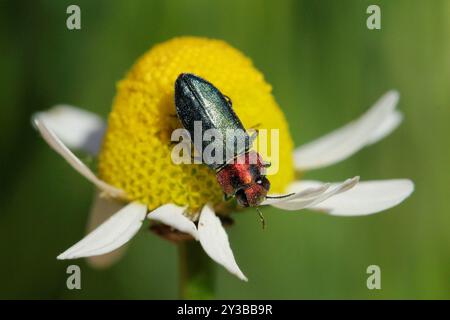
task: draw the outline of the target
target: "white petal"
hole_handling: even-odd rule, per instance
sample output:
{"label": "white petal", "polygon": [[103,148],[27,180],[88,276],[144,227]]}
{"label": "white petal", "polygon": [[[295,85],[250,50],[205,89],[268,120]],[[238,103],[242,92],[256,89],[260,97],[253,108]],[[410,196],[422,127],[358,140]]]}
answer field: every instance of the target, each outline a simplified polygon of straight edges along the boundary
{"label": "white petal", "polygon": [[101,190],[113,197],[125,197],[125,192],[108,184],[96,177],[96,176],[82,161],[73,154],[70,150],[59,138],[52,130],[47,124],[45,120],[45,115],[42,113],[38,113],[33,116],[33,122],[36,128],[41,134],[45,141],[73,167],[77,171],[94,184]]}
{"label": "white petal", "polygon": [[[394,180],[363,181],[350,190],[344,193],[337,195],[311,207],[310,209],[326,212],[332,215],[347,216],[367,215],[389,209],[399,204],[407,198],[414,191],[414,185],[412,181],[405,179],[398,179]],[[320,182],[314,181],[302,181],[291,187],[295,190],[320,186]]]}
{"label": "white petal", "polygon": [[301,170],[314,169],[330,165],[346,159],[364,147],[381,139],[394,130],[401,120],[396,113],[395,108],[399,98],[398,92],[394,91],[390,91],[383,96],[376,102],[374,106],[358,119],[316,140],[299,147],[294,152],[294,160],[296,169]]}
{"label": "white petal", "polygon": [[[272,204],[275,207],[283,209],[292,211],[297,210],[314,207],[318,204],[324,201],[341,193],[346,192],[355,186],[359,182],[359,177],[354,177],[345,181],[341,183],[334,184],[323,193],[309,199],[298,199]],[[319,185],[306,188],[302,190],[309,190],[312,188],[317,188],[321,186]]]}
{"label": "white petal", "polygon": [[62,142],[70,148],[76,150],[81,150],[93,155],[97,155],[99,151],[106,127],[105,122],[97,115],[91,112],[67,105],[58,105],[45,112],[41,112],[41,118],[50,129],[60,138]]}
{"label": "white petal", "polygon": [[161,222],[182,232],[188,233],[194,237],[194,239],[198,240],[198,232],[196,227],[194,223],[188,218],[184,214],[186,207],[182,207],[172,204],[166,204],[156,209],[148,214],[147,217],[149,219]]}
{"label": "white petal", "polygon": [[140,228],[147,212],[147,207],[144,205],[139,203],[133,202],[124,207],[107,220],[92,232],[80,241],[58,256],[57,259],[61,260],[66,259],[72,259],[104,254],[118,248],[130,240],[137,232]]}
{"label": "white petal", "polygon": [[242,280],[247,281],[246,277],[239,268],[236,262],[229,243],[228,237],[224,229],[220,220],[209,205],[203,206],[198,225],[199,240],[204,250],[212,259],[223,266],[231,273],[235,275]]}
{"label": "white petal", "polygon": [[[125,206],[125,203],[113,199],[100,196],[97,191],[93,204],[90,211],[88,224],[87,229],[88,234]],[[127,245],[125,245],[108,253],[101,255],[89,257],[88,256],[87,261],[92,267],[99,268],[105,268],[110,266],[116,262],[122,257],[126,250]]]}
{"label": "white petal", "polygon": [[387,136],[395,130],[401,123],[403,119],[403,115],[400,111],[396,110],[388,116],[383,122],[372,134],[372,135],[368,141],[368,145],[373,144],[381,140]]}

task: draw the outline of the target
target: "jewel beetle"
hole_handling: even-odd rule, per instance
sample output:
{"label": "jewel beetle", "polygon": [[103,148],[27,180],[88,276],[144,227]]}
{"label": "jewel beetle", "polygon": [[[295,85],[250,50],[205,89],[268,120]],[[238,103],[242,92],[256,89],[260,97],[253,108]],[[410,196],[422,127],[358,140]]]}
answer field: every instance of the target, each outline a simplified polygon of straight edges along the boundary
{"label": "jewel beetle", "polygon": [[219,131],[225,138],[230,130],[235,132],[233,140],[225,139],[221,141],[203,141],[199,144],[194,143],[194,147],[199,154],[211,143],[217,143],[216,148],[222,149],[223,161],[210,161],[206,163],[215,172],[217,180],[224,193],[225,199],[235,197],[239,205],[243,207],[256,207],[264,201],[270,188],[270,183],[265,174],[265,170],[269,165],[256,151],[250,150],[251,146],[257,135],[257,131],[251,135],[247,133],[242,123],[233,110],[231,100],[223,94],[210,82],[196,75],[188,73],[181,73],[175,81],[175,105],[178,118],[191,137],[195,136],[196,124],[201,123],[201,130],[205,132],[210,129]]}

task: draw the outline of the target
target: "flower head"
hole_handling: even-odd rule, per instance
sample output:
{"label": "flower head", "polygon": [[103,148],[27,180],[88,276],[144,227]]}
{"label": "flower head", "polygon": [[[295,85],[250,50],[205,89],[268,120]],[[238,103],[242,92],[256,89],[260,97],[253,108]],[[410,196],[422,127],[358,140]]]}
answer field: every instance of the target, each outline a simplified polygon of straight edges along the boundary
{"label": "flower head", "polygon": [[[156,46],[142,57],[118,86],[118,91],[107,125],[96,115],[68,106],[60,106],[33,116],[33,123],[45,140],[75,169],[95,185],[105,197],[97,199],[92,215],[94,221],[107,219],[80,241],[58,256],[60,260],[103,255],[103,260],[92,260],[102,264],[118,256],[117,250],[138,232],[145,218],[157,221],[197,240],[210,257],[242,280],[247,279],[236,263],[225,231],[215,211],[224,201],[214,173],[204,165],[175,165],[170,159],[170,133],[181,125],[175,115],[173,83],[179,74],[187,72],[195,73],[211,81],[225,94],[232,98],[234,110],[246,127],[251,128],[258,125],[270,129],[278,129],[280,133],[279,173],[270,176],[273,193],[289,192],[293,194],[283,198],[267,197],[262,204],[292,211],[308,209],[339,216],[367,215],[388,209],[400,203],[410,195],[415,187],[410,180],[404,179],[359,182],[359,176],[336,183],[323,183],[316,181],[293,181],[295,170],[302,171],[320,168],[344,160],[364,147],[380,140],[393,131],[402,121],[402,114],[396,110],[399,94],[393,90],[387,93],[366,113],[349,124],[293,151],[286,119],[271,94],[271,87],[265,81],[262,75],[243,54],[222,41],[199,38],[177,38]],[[71,151],[80,150],[99,156],[99,178]],[[114,255],[104,255],[114,251]]]}
{"label": "flower head", "polygon": [[118,85],[118,90],[109,119],[104,141],[99,156],[98,168],[100,177],[105,181],[126,191],[128,201],[139,201],[147,205],[149,209],[154,209],[166,203],[172,203],[182,206],[187,206],[192,212],[196,212],[208,203],[218,206],[223,200],[223,193],[217,183],[214,171],[202,164],[180,165],[172,163],[170,138],[173,130],[182,126],[176,115],[174,101],[174,82],[181,73],[194,73],[214,83],[223,93],[232,98],[233,108],[247,129],[257,126],[267,129],[279,129],[282,147],[280,151],[278,172],[271,176],[271,187],[274,192],[282,193],[293,180],[294,176],[292,153],[293,145],[286,120],[271,92],[271,87],[264,79],[263,75],[253,65],[250,59],[223,41],[203,38],[183,37],[171,40],[156,46],[140,58],[125,78]]}

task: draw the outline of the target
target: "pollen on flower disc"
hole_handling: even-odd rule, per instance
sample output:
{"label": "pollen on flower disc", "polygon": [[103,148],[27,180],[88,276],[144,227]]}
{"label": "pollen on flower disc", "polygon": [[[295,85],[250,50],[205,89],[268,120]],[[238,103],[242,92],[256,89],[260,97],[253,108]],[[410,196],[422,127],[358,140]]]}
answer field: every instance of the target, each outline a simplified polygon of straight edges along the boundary
{"label": "pollen on flower disc", "polygon": [[172,130],[182,127],[176,116],[174,101],[174,83],[179,73],[193,73],[208,80],[232,100],[234,110],[247,129],[257,126],[261,129],[279,129],[280,140],[279,172],[268,177],[271,183],[271,192],[281,193],[293,179],[294,175],[292,160],[292,142],[284,115],[272,96],[271,87],[264,79],[262,73],[255,68],[250,59],[224,41],[192,37],[179,37],[155,46],[141,57],[132,68],[124,79],[117,84],[117,92],[108,121],[108,126],[99,159],[98,168],[100,177],[107,182],[126,191],[130,201],[135,200],[147,204],[150,210],[166,203],[188,206],[193,211],[197,210],[207,203],[218,204],[223,201],[223,194],[215,178],[215,173],[203,164],[187,164],[177,165],[172,162],[171,153],[173,146],[170,141]]}

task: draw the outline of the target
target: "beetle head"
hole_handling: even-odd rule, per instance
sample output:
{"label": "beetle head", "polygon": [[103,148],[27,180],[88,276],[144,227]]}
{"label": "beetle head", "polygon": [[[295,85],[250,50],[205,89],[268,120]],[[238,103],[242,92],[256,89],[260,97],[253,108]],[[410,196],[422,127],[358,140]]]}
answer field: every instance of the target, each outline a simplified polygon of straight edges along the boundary
{"label": "beetle head", "polygon": [[261,156],[254,151],[250,151],[238,156],[233,163],[230,163],[223,167],[216,175],[218,181],[224,192],[227,196],[235,196],[238,203],[241,207],[257,206],[265,199],[270,187],[270,183],[265,174],[267,165],[263,161]]}
{"label": "beetle head", "polygon": [[240,189],[237,190],[235,194],[236,199],[239,205],[243,207],[255,207],[261,204],[265,199],[268,192],[270,188],[270,183],[268,179],[264,176],[259,176],[256,180]]}

